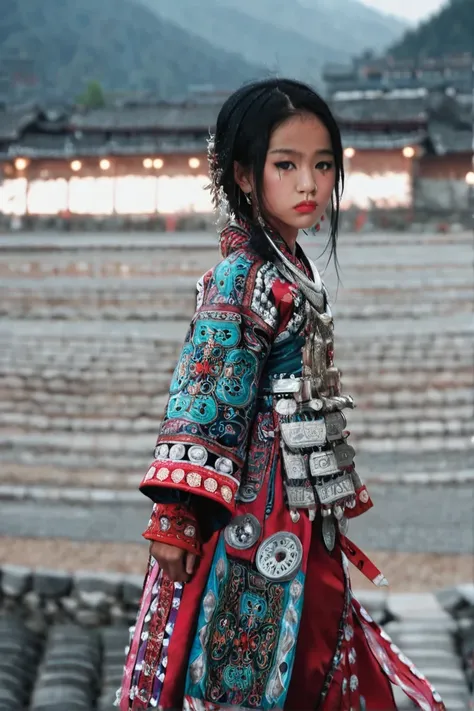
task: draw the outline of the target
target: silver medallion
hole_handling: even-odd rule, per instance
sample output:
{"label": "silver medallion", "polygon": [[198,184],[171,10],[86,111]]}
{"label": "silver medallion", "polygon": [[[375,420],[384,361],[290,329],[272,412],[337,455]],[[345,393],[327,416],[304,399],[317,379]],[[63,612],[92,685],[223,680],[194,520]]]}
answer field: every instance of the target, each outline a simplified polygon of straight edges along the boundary
{"label": "silver medallion", "polygon": [[322,400],[314,398],[313,398],[309,400],[308,404],[311,409],[318,412],[323,409],[323,404]]}
{"label": "silver medallion", "polygon": [[217,459],[215,463],[215,467],[216,471],[223,474],[228,474],[226,475],[232,474],[233,470],[233,466],[232,461],[228,458],[222,457]]}
{"label": "silver medallion", "polygon": [[169,456],[171,460],[178,461],[183,459],[185,455],[186,449],[184,445],[182,444],[174,444],[170,449]]}
{"label": "silver medallion", "polygon": [[342,412],[333,412],[325,415],[326,426],[327,434],[327,438],[329,442],[338,440],[342,438],[342,434],[346,426],[347,422],[345,417]]}
{"label": "silver medallion", "polygon": [[193,463],[198,464],[204,466],[206,462],[208,457],[208,453],[204,447],[197,445],[195,445],[189,448],[188,454],[189,460]]}
{"label": "silver medallion", "polygon": [[155,459],[162,460],[167,459],[169,454],[169,445],[165,444],[161,444],[156,447],[154,451],[154,455]]}
{"label": "silver medallion", "polygon": [[303,548],[301,543],[297,536],[290,532],[281,532],[272,535],[261,544],[257,552],[255,563],[258,571],[266,578],[272,581],[284,582],[293,579],[297,574],[301,566],[303,555]]}
{"label": "silver medallion", "polygon": [[320,503],[324,505],[328,505],[336,501],[349,497],[354,496],[355,492],[353,483],[350,474],[342,474],[342,475],[325,483],[316,483],[315,486]]}
{"label": "silver medallion", "polygon": [[277,413],[283,416],[291,416],[296,412],[297,408],[297,404],[294,399],[280,399],[276,401],[275,409]]}
{"label": "silver medallion", "polygon": [[298,393],[300,389],[301,385],[301,378],[290,378],[278,379],[276,378],[271,381],[271,388],[273,394],[291,394]]}
{"label": "silver medallion", "polygon": [[342,443],[335,446],[334,451],[338,467],[341,468],[352,466],[356,452],[352,446],[346,443]]}
{"label": "silver medallion", "polygon": [[330,450],[326,452],[313,452],[310,456],[310,467],[311,475],[315,477],[327,476],[331,475],[338,474],[339,470],[335,456]]}
{"label": "silver medallion", "polygon": [[244,550],[250,548],[255,545],[259,538],[261,533],[261,526],[257,518],[251,514],[244,514],[233,518],[229,525],[225,528],[224,535],[226,541],[229,546],[240,550]]}
{"label": "silver medallion", "polygon": [[335,546],[336,538],[336,528],[332,517],[329,516],[322,519],[322,535],[324,544],[326,548],[329,552],[332,552]]}
{"label": "silver medallion", "polygon": [[295,449],[315,447],[324,445],[326,442],[326,426],[324,418],[315,419],[317,420],[283,423],[280,424],[281,433],[284,443],[291,449]]}

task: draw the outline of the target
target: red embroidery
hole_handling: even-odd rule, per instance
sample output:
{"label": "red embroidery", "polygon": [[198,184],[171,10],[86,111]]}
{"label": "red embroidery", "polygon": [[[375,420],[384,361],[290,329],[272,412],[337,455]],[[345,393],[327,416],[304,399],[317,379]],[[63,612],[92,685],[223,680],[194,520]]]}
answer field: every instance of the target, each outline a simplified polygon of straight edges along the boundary
{"label": "red embroidery", "polygon": [[187,506],[177,503],[155,503],[147,530],[141,535],[148,540],[157,541],[176,546],[188,551],[197,555],[201,555],[201,544],[199,533],[197,520],[194,514]]}
{"label": "red embroidery", "polygon": [[156,668],[159,662],[166,626],[169,616],[173,599],[174,588],[174,584],[168,577],[163,574],[160,589],[157,609],[152,618],[150,625],[145,656],[138,683],[139,694],[138,701],[145,704],[148,709],[148,702],[151,696],[155,676]]}

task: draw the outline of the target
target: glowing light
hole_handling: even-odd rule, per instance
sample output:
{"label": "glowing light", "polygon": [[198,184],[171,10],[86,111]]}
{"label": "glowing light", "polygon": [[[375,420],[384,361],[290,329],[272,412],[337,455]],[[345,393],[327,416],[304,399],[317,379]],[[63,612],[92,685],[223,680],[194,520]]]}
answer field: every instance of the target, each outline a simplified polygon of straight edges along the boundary
{"label": "glowing light", "polygon": [[149,169],[153,167],[153,161],[151,158],[147,158],[143,160],[143,166],[145,169]]}
{"label": "glowing light", "polygon": [[351,172],[348,176],[344,191],[344,197],[342,203],[343,210],[352,207],[357,207],[361,209],[369,209],[374,206],[378,208],[384,208],[409,207],[411,203],[411,184],[409,172],[391,172],[367,174],[360,172]]}
{"label": "glowing light", "polygon": [[18,171],[22,171],[26,169],[29,163],[28,159],[22,158],[17,158],[14,163],[15,167]]}
{"label": "glowing light", "polygon": [[105,171],[109,169],[111,165],[110,161],[107,159],[102,159],[99,164],[101,169]]}
{"label": "glowing light", "polygon": [[82,165],[81,161],[77,160],[75,160],[71,162],[70,166],[73,171],[76,172],[80,171],[82,167]]}
{"label": "glowing light", "polygon": [[82,177],[72,177],[69,182],[69,201],[68,208],[70,212],[76,214],[105,215],[109,215],[113,213],[114,198],[114,183],[113,178],[105,177],[96,178],[92,177],[80,178]]}
{"label": "glowing light", "polygon": [[28,193],[28,211],[31,214],[44,215],[55,215],[67,209],[67,202],[68,186],[67,181],[63,178],[48,180],[35,180],[30,183]]}
{"label": "glowing light", "polygon": [[193,157],[189,159],[188,163],[190,168],[195,169],[199,168],[200,164],[200,160],[198,158],[194,157]]}
{"label": "glowing light", "polygon": [[153,167],[156,169],[161,169],[164,165],[164,160],[160,158],[158,158],[153,160]]}
{"label": "glowing light", "polygon": [[410,146],[405,146],[407,147],[404,147],[402,152],[404,157],[410,159],[408,158],[413,158],[415,155],[415,150],[414,148]]}
{"label": "glowing light", "polygon": [[356,152],[354,148],[350,147],[349,147],[344,150],[344,156],[349,159],[352,159],[355,155]]}
{"label": "glowing light", "polygon": [[205,188],[209,181],[207,176],[203,175],[193,176],[161,176],[158,178],[157,199],[157,206],[158,212],[168,214],[177,214],[208,213],[212,212],[212,205],[210,193]]}
{"label": "glowing light", "polygon": [[467,173],[465,177],[466,184],[470,186],[474,186],[474,171],[471,171]]}
{"label": "glowing light", "polygon": [[26,215],[26,204],[27,182],[26,178],[5,179],[1,185],[0,183],[0,209],[3,214],[12,215]]}

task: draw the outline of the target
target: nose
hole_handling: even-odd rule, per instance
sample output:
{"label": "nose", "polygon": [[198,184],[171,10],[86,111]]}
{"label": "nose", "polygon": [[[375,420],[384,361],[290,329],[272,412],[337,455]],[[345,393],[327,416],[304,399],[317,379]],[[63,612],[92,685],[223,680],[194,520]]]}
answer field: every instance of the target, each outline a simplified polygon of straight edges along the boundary
{"label": "nose", "polygon": [[307,194],[311,194],[317,192],[317,186],[315,180],[314,175],[312,171],[308,169],[302,169],[299,177],[298,186],[298,191]]}

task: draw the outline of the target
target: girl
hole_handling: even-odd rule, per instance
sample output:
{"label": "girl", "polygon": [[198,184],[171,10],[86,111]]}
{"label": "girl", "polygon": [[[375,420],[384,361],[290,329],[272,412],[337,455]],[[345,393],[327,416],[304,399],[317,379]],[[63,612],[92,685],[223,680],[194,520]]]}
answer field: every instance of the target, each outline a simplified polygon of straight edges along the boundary
{"label": "girl", "polygon": [[334,364],[333,324],[327,293],[318,273],[297,242],[298,231],[317,226],[329,205],[331,252],[335,259],[340,200],[343,184],[343,155],[339,130],[326,103],[306,85],[291,80],[269,79],[241,88],[225,102],[218,117],[215,137],[208,149],[215,206],[230,213],[219,238],[223,259],[198,282],[197,308],[172,380],[169,401],[155,451],[155,458],[140,487],[155,502],[145,537],[151,541],[150,560],[137,622],[134,628],[119,703],[121,711],[153,708],[210,711],[224,707],[258,709],[392,711],[395,707],[391,684],[396,684],[424,711],[444,710],[440,696],[354,598],[349,581],[349,560],[377,585],[387,584],[384,576],[346,536],[348,519],[363,513],[373,504],[354,467],[354,451],[347,441],[345,410],[354,406],[351,396],[341,395],[339,373]]}

